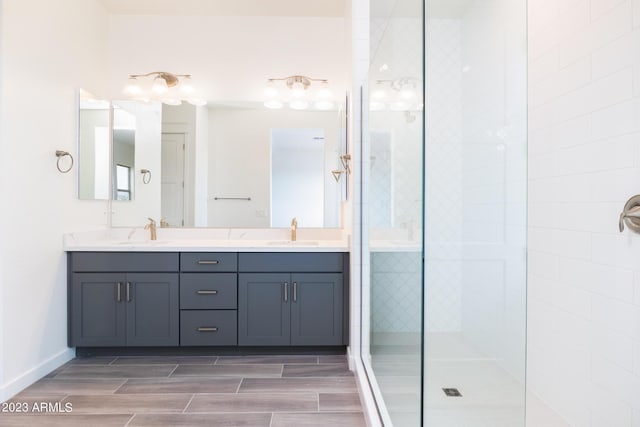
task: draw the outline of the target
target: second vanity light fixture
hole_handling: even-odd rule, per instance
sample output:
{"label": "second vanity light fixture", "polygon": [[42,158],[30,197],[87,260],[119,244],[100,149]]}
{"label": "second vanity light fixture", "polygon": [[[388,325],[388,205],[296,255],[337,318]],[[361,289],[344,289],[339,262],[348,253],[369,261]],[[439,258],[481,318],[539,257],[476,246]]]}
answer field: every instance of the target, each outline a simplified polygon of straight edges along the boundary
{"label": "second vanity light fixture", "polygon": [[[412,77],[403,77],[396,79],[384,79],[376,80],[375,85],[371,91],[371,98],[370,107],[371,111],[383,111],[388,109],[392,111],[403,112],[421,110],[423,107],[421,101],[420,90],[420,86],[417,79]],[[406,120],[409,121],[409,116]]]}
{"label": "second vanity light fixture", "polygon": [[[318,79],[300,75],[294,75],[289,77],[279,78],[272,78],[268,79],[264,92],[265,97],[264,106],[270,109],[282,109],[287,102],[289,107],[294,110],[307,110],[311,105],[318,110],[331,110],[336,106],[332,99],[333,95],[329,87],[329,83],[327,79]],[[317,88],[312,86],[312,82],[318,82]],[[284,87],[278,87],[283,85],[278,82],[284,82]]]}
{"label": "second vanity light fixture", "polygon": [[123,91],[125,95],[137,100],[146,101],[159,101],[168,105],[179,105],[184,101],[197,106],[207,105],[205,101],[194,96],[196,91],[191,82],[191,75],[187,74],[175,74],[163,71],[155,71],[145,74],[131,74],[129,77],[129,82]]}

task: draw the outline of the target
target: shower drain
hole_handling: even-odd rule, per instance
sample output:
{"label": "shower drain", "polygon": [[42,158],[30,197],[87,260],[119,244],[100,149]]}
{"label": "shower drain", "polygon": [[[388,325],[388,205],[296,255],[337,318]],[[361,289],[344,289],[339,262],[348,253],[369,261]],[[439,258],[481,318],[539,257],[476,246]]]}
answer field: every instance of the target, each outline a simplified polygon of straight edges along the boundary
{"label": "shower drain", "polygon": [[457,388],[445,388],[441,389],[443,390],[446,396],[451,397],[462,397],[462,395],[460,392]]}

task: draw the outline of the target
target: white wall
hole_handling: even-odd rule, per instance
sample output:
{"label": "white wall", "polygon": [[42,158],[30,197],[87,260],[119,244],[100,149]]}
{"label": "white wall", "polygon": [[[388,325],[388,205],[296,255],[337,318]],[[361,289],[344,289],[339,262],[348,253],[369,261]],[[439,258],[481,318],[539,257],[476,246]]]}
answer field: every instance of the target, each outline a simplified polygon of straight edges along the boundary
{"label": "white wall", "polygon": [[0,300],[0,332],[2,347],[0,353],[0,401],[9,397],[73,356],[66,344],[66,258],[62,248],[62,233],[106,226],[106,202],[77,200],[76,167],[68,174],[60,174],[56,168],[55,149],[69,150],[77,159],[76,126],[78,89],[82,87],[98,95],[106,93],[107,15],[96,0],[63,0],[52,2],[45,0],[6,0],[0,3],[0,47],[1,67],[0,120],[2,124],[0,142],[0,197],[3,201],[0,246],[2,296]]}
{"label": "white wall", "polygon": [[640,1],[636,0],[529,0],[529,100],[529,219],[528,386],[574,426],[610,427],[640,426],[640,236],[627,231],[619,233],[617,227],[618,217],[626,200],[640,191]]}

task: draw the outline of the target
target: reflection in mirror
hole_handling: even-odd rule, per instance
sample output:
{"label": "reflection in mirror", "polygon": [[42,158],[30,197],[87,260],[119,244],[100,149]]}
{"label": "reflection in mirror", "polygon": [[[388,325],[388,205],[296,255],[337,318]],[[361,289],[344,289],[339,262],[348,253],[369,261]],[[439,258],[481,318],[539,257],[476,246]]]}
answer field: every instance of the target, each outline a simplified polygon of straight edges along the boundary
{"label": "reflection in mirror", "polygon": [[[136,106],[121,109],[134,113],[135,143],[131,146],[134,150],[135,165],[129,172],[132,203],[114,203],[112,224],[118,226],[140,226],[150,216],[170,227],[206,227],[261,228],[289,226],[292,217],[297,216],[301,227],[340,227],[340,203],[346,199],[346,172],[337,181],[331,171],[343,169],[339,156],[346,152],[344,107],[337,111],[272,111],[261,108],[220,106],[195,107],[187,104],[176,106],[153,106],[129,101]],[[278,207],[294,206],[284,214],[283,224],[278,223],[274,216],[277,207],[273,205],[272,185],[271,166],[271,151],[272,133],[274,129],[316,130],[316,136],[323,137],[315,160],[320,171],[315,173],[320,180],[314,211],[318,218],[308,221],[296,210],[313,204],[299,198],[290,188],[280,192]],[[149,184],[142,184],[140,168],[150,169],[154,177]],[[308,197],[308,187],[304,185],[299,188],[301,193]],[[124,161],[115,161],[114,165],[128,166]],[[127,198],[127,191],[119,191],[120,197]],[[117,105],[124,108],[124,101],[113,101]],[[126,172],[122,171],[123,183],[127,183]],[[119,190],[127,189],[114,181]]]}
{"label": "reflection in mirror", "polygon": [[105,100],[99,99],[87,91],[80,89],[79,93],[78,114],[78,198],[85,200],[109,200],[110,154],[109,133],[110,103]]}
{"label": "reflection in mirror", "polygon": [[113,199],[122,201],[133,200],[134,196],[133,191],[133,175],[135,168],[135,144],[136,118],[131,112],[127,111],[127,101],[115,101],[113,107],[113,129],[112,133],[113,143],[113,175],[114,179],[113,188]]}
{"label": "reflection in mirror", "polygon": [[[290,128],[271,130],[271,227],[288,227],[291,221],[295,216],[300,227],[324,227],[325,194],[324,189],[324,129]],[[327,208],[338,208],[337,204],[333,204]]]}
{"label": "reflection in mirror", "polygon": [[[209,109],[208,120],[208,145],[206,225],[210,227],[257,227],[261,228],[290,226],[292,216],[297,216],[301,227],[340,227],[340,203],[343,198],[343,180],[337,183],[331,171],[340,169],[340,120],[338,112],[276,110],[266,111],[262,109],[218,107]],[[271,148],[277,134],[274,130],[297,130],[303,132],[314,131],[313,136],[324,138],[316,145],[314,167],[308,167],[293,157],[289,157],[278,166],[280,150]],[[272,160],[274,169],[295,168],[301,175],[284,179],[272,174]],[[315,186],[318,190],[312,203],[308,198],[312,192],[306,180],[314,180],[307,174],[313,174],[317,179]],[[313,205],[315,219],[304,220],[300,209]],[[284,153],[293,154],[290,146]]]}

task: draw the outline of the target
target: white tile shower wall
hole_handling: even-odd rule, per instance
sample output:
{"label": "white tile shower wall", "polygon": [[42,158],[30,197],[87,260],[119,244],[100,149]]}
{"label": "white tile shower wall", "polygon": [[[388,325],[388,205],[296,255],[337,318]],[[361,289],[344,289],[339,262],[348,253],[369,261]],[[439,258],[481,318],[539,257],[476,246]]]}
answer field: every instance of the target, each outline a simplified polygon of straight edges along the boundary
{"label": "white tile shower wall", "polygon": [[427,246],[425,265],[425,308],[427,332],[457,332],[461,330],[462,316],[462,269],[460,245],[462,234],[462,158],[461,153],[462,93],[461,25],[458,19],[426,19],[426,92],[428,97],[425,106],[426,110],[425,197],[426,242]]}
{"label": "white tile shower wall", "polygon": [[631,427],[640,426],[640,236],[625,231],[622,235],[617,229],[618,216],[627,198],[640,192],[640,0],[529,0],[529,92],[530,96],[529,175],[529,297],[528,386],[573,426]]}
{"label": "white tile shower wall", "polygon": [[[448,122],[445,126],[456,126],[459,140],[457,150],[451,154],[458,162],[450,177],[456,184],[457,204],[448,206],[446,213],[453,214],[459,230],[457,235],[451,234],[443,237],[459,252],[451,251],[458,262],[461,324],[460,329],[465,340],[485,357],[495,359],[517,379],[524,380],[525,300],[525,265],[526,140],[526,98],[525,3],[503,0],[470,2],[457,23],[459,30],[458,70],[451,70],[449,79],[436,75],[434,84],[458,85],[457,104],[460,111],[458,123]],[[427,98],[427,114],[438,114],[442,100]],[[445,187],[438,185],[435,191],[429,191],[429,167],[427,167],[427,207],[430,199]],[[435,141],[427,135],[427,151]],[[428,46],[445,43],[435,38]],[[453,97],[448,93],[447,102]]]}

